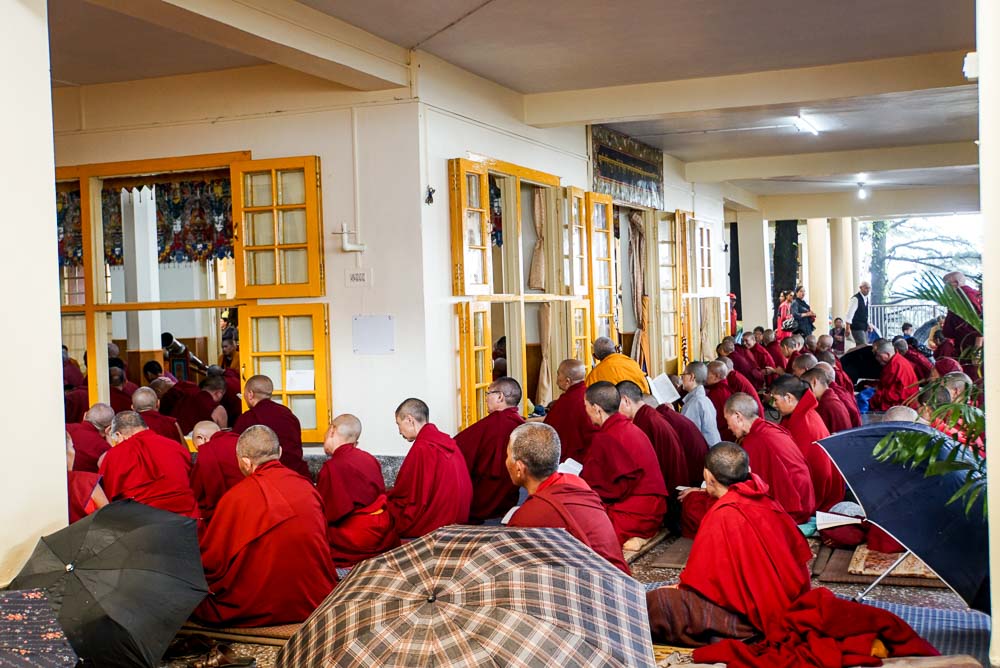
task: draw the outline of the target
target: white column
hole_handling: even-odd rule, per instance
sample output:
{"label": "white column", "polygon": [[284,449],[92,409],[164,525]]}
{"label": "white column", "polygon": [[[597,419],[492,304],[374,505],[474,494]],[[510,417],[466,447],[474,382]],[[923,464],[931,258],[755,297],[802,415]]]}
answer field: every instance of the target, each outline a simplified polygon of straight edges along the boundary
{"label": "white column", "polygon": [[768,224],[757,210],[737,213],[737,229],[739,244],[740,282],[743,324],[744,330],[750,330],[759,325],[769,329],[771,325],[772,303],[771,305],[770,262],[768,240]]}
{"label": "white column", "polygon": [[855,280],[853,273],[853,259],[852,218],[835,218],[830,220],[831,254],[831,296],[832,318],[844,317],[853,288]]}
{"label": "white column", "polygon": [[852,266],[851,289],[852,294],[862,280],[867,280],[871,277],[862,277],[862,252],[860,242],[860,222],[856,219],[851,219]]}
{"label": "white column", "polygon": [[[125,297],[127,302],[155,302],[160,300],[155,191],[144,185],[142,189],[122,190],[121,199],[123,246],[125,277]],[[127,349],[133,352],[157,350],[161,348],[161,327],[159,311],[127,312]]]}
{"label": "white column", "polygon": [[8,63],[4,89],[16,92],[16,100],[0,106],[0,142],[8,159],[0,162],[0,191],[6,208],[0,220],[0,233],[8,242],[0,268],[0,284],[6,287],[4,298],[5,326],[0,328],[0,350],[5,351],[4,370],[6,381],[0,390],[0,424],[4,425],[4,439],[0,445],[7,474],[4,478],[4,501],[0,506],[0,584],[6,585],[24,564],[39,537],[67,525],[67,499],[60,340],[61,325],[56,233],[53,136],[46,0],[21,0],[5,4],[0,29],[0,61]]}
{"label": "white column", "polygon": [[817,335],[829,332],[829,322],[831,273],[830,248],[830,238],[827,219],[823,218],[807,219],[808,263],[808,288],[806,300],[817,315],[815,324]]}

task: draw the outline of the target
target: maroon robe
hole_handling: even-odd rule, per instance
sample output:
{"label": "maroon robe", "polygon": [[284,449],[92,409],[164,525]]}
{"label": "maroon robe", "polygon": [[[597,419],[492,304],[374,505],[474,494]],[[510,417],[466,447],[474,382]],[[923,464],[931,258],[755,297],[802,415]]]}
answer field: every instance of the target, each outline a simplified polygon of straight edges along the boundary
{"label": "maroon robe", "polygon": [[758,390],[764,387],[764,372],[758,367],[755,358],[743,346],[739,345],[734,350],[729,356],[734,365],[734,369],[744,375],[751,383]]}
{"label": "maroon robe", "polygon": [[954,342],[950,339],[946,339],[940,344],[939,344],[935,350],[935,358],[938,359],[946,358],[957,359],[959,355],[959,352]]}
{"label": "maroon robe", "polygon": [[440,431],[430,422],[422,427],[401,466],[394,486],[388,494],[389,509],[400,538],[417,538],[446,525],[467,523],[472,499],[472,484],[465,461],[454,440]]}
{"label": "maroon robe", "polygon": [[851,416],[847,408],[843,403],[839,396],[828,388],[818,400],[816,411],[822,420],[829,432],[832,434],[852,428]]}
{"label": "maroon robe", "polygon": [[326,539],[322,500],[310,482],[275,461],[265,463],[229,491],[217,505],[214,517],[201,542],[202,561],[210,593],[191,616],[205,624],[253,627],[303,622],[332,590],[337,580]]}
{"label": "maroon robe", "polygon": [[907,405],[909,401],[915,397],[918,392],[918,382],[912,364],[899,354],[894,354],[882,370],[876,390],[869,403],[873,411],[885,411],[897,405]]}
{"label": "maroon robe", "polygon": [[212,414],[219,405],[207,390],[200,390],[196,393],[187,395],[180,400],[174,408],[171,414],[177,421],[184,434],[190,434],[197,423],[203,421],[213,421]]}
{"label": "maroon robe", "polygon": [[64,388],[68,387],[71,388],[86,387],[86,380],[78,366],[72,360],[63,360],[63,370]]}
{"label": "maroon robe", "polygon": [[473,495],[469,518],[470,523],[479,524],[485,520],[500,517],[517,504],[519,488],[512,483],[506,467],[507,445],[512,431],[525,422],[517,407],[510,407],[490,414],[458,433],[454,439],[465,459],[473,487]]}
{"label": "maroon robe", "polygon": [[933,366],[928,358],[914,348],[908,348],[907,352],[904,356],[911,364],[919,381],[924,381],[928,379],[933,368]]}
{"label": "maroon robe", "polygon": [[[729,428],[724,416],[724,407],[726,402],[733,393],[727,382],[721,381],[714,384],[704,386],[706,394],[715,408],[717,425],[721,440],[731,442],[735,442],[735,438]],[[756,390],[751,396],[757,396]]]}
{"label": "maroon robe", "polygon": [[290,409],[269,399],[263,399],[238,418],[233,428],[234,433],[240,434],[252,425],[267,425],[277,434],[282,450],[280,462],[286,467],[312,480],[308,466],[303,458],[302,439],[302,432],[299,420]]}
{"label": "maroon robe", "polygon": [[765,368],[776,366],[772,356],[765,347],[759,344],[755,344],[752,348],[744,348],[754,360],[758,368],[763,372]]}
{"label": "maroon robe", "polygon": [[120,388],[112,386],[109,390],[109,403],[116,414],[125,411],[132,411],[131,395]]}
{"label": "maroon robe", "polygon": [[796,444],[802,452],[808,466],[815,496],[816,510],[828,511],[833,505],[844,500],[846,483],[827,452],[816,442],[831,435],[816,410],[818,402],[812,391],[806,391],[791,415],[784,417],[780,426],[787,428]]}
{"label": "maroon robe", "polygon": [[570,387],[557,399],[551,405],[543,421],[554,428],[559,436],[561,445],[561,461],[571,458],[583,464],[593,437],[597,430],[586,413],[584,402],[584,397],[587,386],[583,380]]}
{"label": "maroon robe", "polygon": [[626,574],[631,575],[623,555],[621,543],[598,495],[580,478],[574,475],[557,472],[547,477],[510,518],[509,527],[562,528]]}
{"label": "maroon robe", "polygon": [[181,435],[178,425],[178,421],[170,416],[164,415],[155,409],[140,412],[140,414],[149,429],[162,436],[178,443],[187,448],[187,444]]}
{"label": "maroon robe", "polygon": [[228,431],[218,431],[208,441],[200,446],[190,474],[190,484],[198,505],[201,517],[205,525],[210,522],[218,504],[225,493],[243,480],[244,476],[239,467],[236,449],[238,435]]}
{"label": "maroon robe", "polygon": [[111,448],[103,433],[89,422],[83,421],[78,423],[66,425],[66,430],[71,436],[76,453],[73,470],[98,473],[98,459]]}
{"label": "maroon robe", "polygon": [[835,380],[834,382],[847,392],[851,393],[853,396],[854,390],[854,383],[841,366],[839,359],[835,360]]}
{"label": "maroon robe", "polygon": [[198,517],[197,505],[189,483],[190,461],[177,443],[164,438],[146,428],[126,439],[108,451],[100,468],[104,490],[109,501],[131,498],[141,503],[191,517]]}
{"label": "maroon robe", "polygon": [[636,413],[633,419],[633,424],[641,429],[649,439],[652,445],[658,461],[668,495],[676,496],[676,486],[688,486],[688,467],[685,457],[685,453],[680,443],[680,439],[676,431],[665,418],[649,405],[643,404]]}
{"label": "maroon robe", "polygon": [[861,415],[857,403],[855,395],[852,391],[847,391],[842,387],[835,384],[829,386],[829,390],[834,392],[839,398],[849,414],[851,426],[853,428],[860,427],[862,423]]}
{"label": "maroon robe", "polygon": [[748,379],[739,372],[734,369],[728,375],[726,380],[732,393],[741,392],[747,394],[755,400],[758,407],[760,417],[765,417],[765,410],[758,393]]}
{"label": "maroon robe", "polygon": [[774,368],[783,369],[787,367],[787,361],[782,352],[780,342],[776,340],[765,346],[774,363]]}
{"label": "maroon robe", "polygon": [[227,412],[227,425],[232,429],[243,411],[243,404],[240,397],[241,387],[239,374],[236,370],[227,368],[223,375],[226,385],[226,391],[220,403]]}
{"label": "maroon robe", "polygon": [[793,372],[792,365],[796,358],[803,354],[801,348],[792,352],[786,359],[785,371],[790,374],[794,373]]}
{"label": "maroon robe", "polygon": [[751,470],[768,485],[771,495],[798,524],[807,522],[815,510],[815,495],[807,463],[802,453],[787,431],[761,418],[753,421],[748,434],[740,440],[740,444],[748,454]]}
{"label": "maroon robe", "polygon": [[[960,356],[964,356],[966,350],[975,346],[976,339],[982,336],[981,333],[961,318],[949,310],[941,330],[944,336],[954,341],[954,346]],[[982,294],[970,286],[961,286],[962,292],[966,295],[978,314],[982,315],[983,310]]]}
{"label": "maroon robe", "polygon": [[100,474],[80,471],[68,471],[68,486],[69,522],[71,524],[98,509],[92,498],[93,493],[100,483],[101,478]]}
{"label": "maroon robe", "polygon": [[321,468],[317,482],[317,489],[323,501],[327,526],[326,533],[334,565],[338,567],[348,567],[398,546],[400,539],[392,524],[381,466],[376,458],[352,443],[339,446]]}
{"label": "maroon robe", "polygon": [[90,406],[89,399],[89,393],[86,386],[83,386],[64,392],[64,418],[67,425],[74,423],[81,422]]}
{"label": "maroon robe", "polygon": [[709,447],[706,440],[697,426],[691,420],[669,406],[664,404],[655,409],[674,429],[678,436],[682,447],[687,468],[687,486],[699,486],[703,480],[703,470]]}
{"label": "maroon robe", "polygon": [[182,380],[178,382],[165,392],[160,399],[160,403],[159,410],[162,414],[176,417],[175,411],[179,403],[186,397],[196,394],[201,391],[198,385],[189,381]]}
{"label": "maroon robe", "polygon": [[662,524],[667,507],[666,501],[667,491],[652,445],[644,433],[621,413],[610,415],[592,440],[591,447],[580,475],[601,498],[615,527],[620,544],[633,537],[649,538],[655,535]]}

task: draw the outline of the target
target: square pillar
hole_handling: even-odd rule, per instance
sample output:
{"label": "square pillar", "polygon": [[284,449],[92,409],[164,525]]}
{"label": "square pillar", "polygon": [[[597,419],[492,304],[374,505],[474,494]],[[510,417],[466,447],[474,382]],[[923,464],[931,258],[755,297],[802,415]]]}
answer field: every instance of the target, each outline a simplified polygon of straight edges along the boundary
{"label": "square pillar", "polygon": [[743,326],[745,330],[750,330],[759,325],[770,329],[772,314],[770,275],[770,261],[768,239],[768,225],[759,211],[737,212],[737,230],[739,246],[740,280]]}
{"label": "square pillar", "polygon": [[817,315],[815,322],[816,335],[828,333],[829,329],[830,296],[831,280],[830,237],[827,219],[823,218],[807,219],[807,246],[808,258],[807,291],[806,300]]}
{"label": "square pillar", "polygon": [[843,318],[847,310],[849,300],[854,291],[855,277],[853,271],[853,262],[854,246],[852,234],[853,226],[851,218],[834,218],[829,220],[831,243],[831,298],[832,318],[839,317]]}

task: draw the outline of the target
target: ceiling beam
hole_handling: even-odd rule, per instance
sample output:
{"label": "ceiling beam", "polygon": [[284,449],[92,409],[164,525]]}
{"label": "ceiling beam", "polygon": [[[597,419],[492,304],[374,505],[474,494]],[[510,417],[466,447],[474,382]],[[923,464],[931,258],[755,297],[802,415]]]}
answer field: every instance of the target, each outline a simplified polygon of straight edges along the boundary
{"label": "ceiling beam", "polygon": [[703,78],[543,93],[529,94],[524,97],[525,123],[541,127],[647,120],[681,113],[784,104],[805,104],[828,100],[967,85],[962,69],[965,50],[810,67]]}
{"label": "ceiling beam", "polygon": [[92,3],[211,43],[359,90],[381,90],[410,86],[409,53],[406,49],[293,0],[87,0]]}
{"label": "ceiling beam", "polygon": [[711,183],[742,179],[765,179],[770,178],[824,176],[911,169],[921,169],[978,165],[978,147],[971,141],[898,147],[755,157],[695,162],[685,164],[685,179],[695,183]]}
{"label": "ceiling beam", "polygon": [[759,196],[758,201],[763,217],[768,220],[855,217],[899,217],[919,215],[958,213],[974,213],[980,210],[978,186],[958,186],[903,189],[876,189],[871,191],[867,199],[859,199],[855,191],[798,195]]}

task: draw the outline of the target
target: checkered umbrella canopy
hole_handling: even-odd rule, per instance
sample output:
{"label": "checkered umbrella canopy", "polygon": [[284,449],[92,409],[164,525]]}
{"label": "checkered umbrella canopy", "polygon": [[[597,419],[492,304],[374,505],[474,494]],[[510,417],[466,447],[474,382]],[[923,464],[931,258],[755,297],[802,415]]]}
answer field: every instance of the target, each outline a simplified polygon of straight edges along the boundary
{"label": "checkered umbrella canopy", "polygon": [[457,667],[488,666],[650,666],[654,665],[643,587],[561,529],[527,529],[449,526],[356,566],[280,651],[276,666],[288,668],[311,666],[442,666]]}

